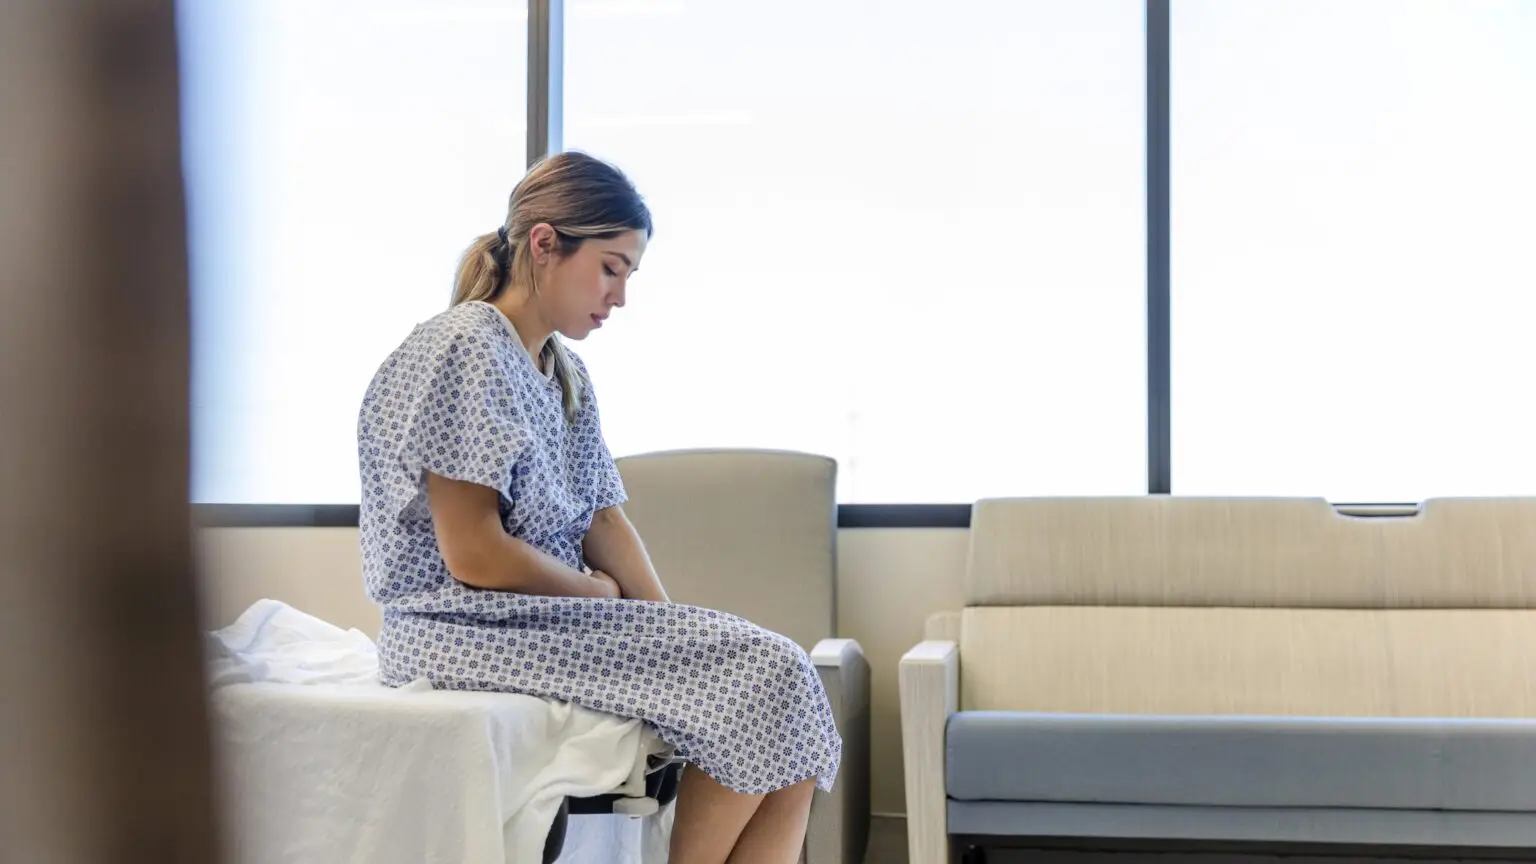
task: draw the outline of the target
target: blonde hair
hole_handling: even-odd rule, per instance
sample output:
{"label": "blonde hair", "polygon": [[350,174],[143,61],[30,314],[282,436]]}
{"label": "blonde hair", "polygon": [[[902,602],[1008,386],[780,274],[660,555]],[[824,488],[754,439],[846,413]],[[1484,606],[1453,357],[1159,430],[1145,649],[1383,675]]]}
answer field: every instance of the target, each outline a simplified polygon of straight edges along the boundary
{"label": "blonde hair", "polygon": [[[559,256],[567,256],[577,251],[585,240],[610,238],[632,230],[642,230],[648,239],[653,229],[649,210],[632,183],[615,166],[576,151],[551,155],[533,166],[511,193],[505,224],[496,231],[479,236],[470,245],[459,261],[451,306],[473,301],[493,301],[512,285],[524,285],[531,291],[538,290],[533,277],[533,257],[526,241],[534,225],[549,224],[555,231]],[[540,358],[560,385],[566,422],[573,422],[580,407],[584,382],[571,355],[556,334],[552,334],[541,349]]]}

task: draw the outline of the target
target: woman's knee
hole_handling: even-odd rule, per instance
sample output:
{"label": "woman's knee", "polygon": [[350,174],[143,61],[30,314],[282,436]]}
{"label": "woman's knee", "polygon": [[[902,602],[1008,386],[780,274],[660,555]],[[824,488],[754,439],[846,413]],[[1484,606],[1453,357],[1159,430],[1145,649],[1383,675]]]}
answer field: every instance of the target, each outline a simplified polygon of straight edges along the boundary
{"label": "woman's knee", "polygon": [[750,649],[762,662],[776,670],[798,670],[812,668],[809,656],[801,647],[786,636],[754,625],[744,638]]}
{"label": "woman's knee", "polygon": [[798,701],[809,699],[813,701],[822,697],[822,686],[817,669],[805,650],[788,638],[765,630],[766,635],[759,648],[759,655],[765,677],[776,683],[780,692],[793,698],[798,694]]}

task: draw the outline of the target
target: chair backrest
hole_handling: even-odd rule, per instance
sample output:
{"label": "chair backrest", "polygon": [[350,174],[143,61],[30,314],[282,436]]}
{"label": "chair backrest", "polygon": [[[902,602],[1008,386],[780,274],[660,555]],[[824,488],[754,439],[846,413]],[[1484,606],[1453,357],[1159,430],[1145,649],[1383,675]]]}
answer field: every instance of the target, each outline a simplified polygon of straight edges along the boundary
{"label": "chair backrest", "polygon": [[991,500],[977,503],[973,517],[961,628],[963,706],[971,709],[1197,714],[1306,714],[1344,716],[1536,716],[1536,498],[1431,500],[1408,517],[1347,517],[1321,499],[1140,498]]}
{"label": "chair backrest", "polygon": [[365,593],[355,528],[203,528],[199,533],[199,595],[203,628],[210,630],[228,626],[255,601],[270,597],[342,628],[356,628],[371,638],[377,638],[383,611]]}
{"label": "chair backrest", "polygon": [[836,462],[828,457],[794,452],[755,450],[693,450],[641,454],[616,459],[629,499],[623,508],[637,529],[671,597],[676,602],[712,608],[735,614],[788,637],[806,649],[834,634],[836,555]]}

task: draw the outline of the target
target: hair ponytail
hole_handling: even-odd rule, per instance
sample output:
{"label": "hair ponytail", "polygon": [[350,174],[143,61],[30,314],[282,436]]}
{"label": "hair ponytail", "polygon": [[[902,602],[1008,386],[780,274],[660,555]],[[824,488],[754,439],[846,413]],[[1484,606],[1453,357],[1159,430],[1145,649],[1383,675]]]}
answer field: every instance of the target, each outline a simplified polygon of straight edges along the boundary
{"label": "hair ponytail", "polygon": [[472,301],[492,301],[501,291],[508,278],[501,265],[502,258],[498,253],[501,240],[498,231],[476,237],[461,257],[457,270],[451,305],[455,306]]}

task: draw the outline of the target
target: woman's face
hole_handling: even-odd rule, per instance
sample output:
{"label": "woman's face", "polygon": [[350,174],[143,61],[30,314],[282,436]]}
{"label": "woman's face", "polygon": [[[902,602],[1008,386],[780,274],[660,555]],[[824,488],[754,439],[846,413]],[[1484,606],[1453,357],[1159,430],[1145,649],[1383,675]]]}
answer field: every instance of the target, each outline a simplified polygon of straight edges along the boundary
{"label": "woman's face", "polygon": [[624,305],[627,281],[638,268],[647,246],[647,238],[641,230],[631,230],[613,238],[585,240],[570,256],[551,255],[541,267],[538,281],[542,311],[548,324],[565,338],[579,341],[601,326],[613,310]]}

